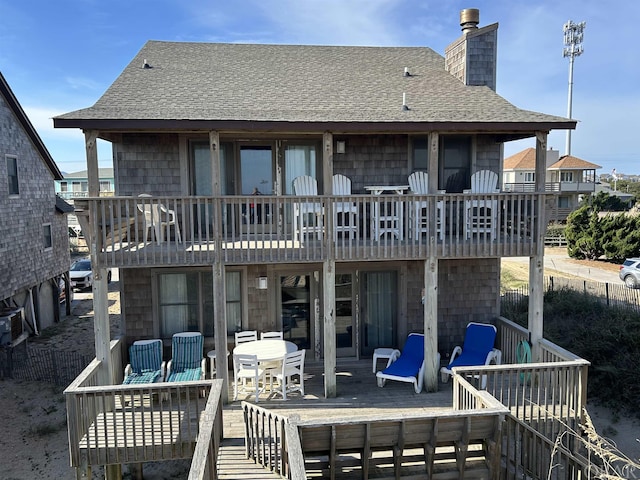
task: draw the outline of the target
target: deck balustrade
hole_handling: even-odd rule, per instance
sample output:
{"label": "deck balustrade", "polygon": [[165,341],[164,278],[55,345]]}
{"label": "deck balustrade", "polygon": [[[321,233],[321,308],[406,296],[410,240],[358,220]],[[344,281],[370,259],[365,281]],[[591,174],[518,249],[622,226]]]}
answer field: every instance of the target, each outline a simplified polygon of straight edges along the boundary
{"label": "deck balustrade", "polygon": [[[96,246],[97,260],[100,267],[116,267],[185,264],[209,264],[216,261],[231,263],[317,262],[331,258],[340,261],[425,258],[432,255],[442,258],[528,256],[534,255],[537,242],[542,240],[537,231],[536,215],[546,194],[526,193],[499,193],[501,194],[386,195],[319,196],[315,197],[281,196],[167,197],[117,197],[77,199],[75,205],[76,213],[85,233]],[[497,211],[483,210],[475,213],[480,214],[482,224],[495,224],[495,235],[471,232],[467,227],[468,211],[465,207],[472,200],[482,200],[487,205],[498,205]],[[339,223],[347,220],[333,214],[335,204],[355,203],[358,213],[354,230],[341,228]],[[302,235],[294,230],[293,214],[295,204],[314,203],[314,212],[305,219],[307,227]],[[413,202],[425,202],[419,232],[415,231],[417,211]],[[443,218],[436,227],[436,205],[441,208]],[[375,217],[376,212],[394,212],[390,215]],[[389,203],[403,206],[385,210]],[[388,217],[402,214],[402,221]],[[375,228],[381,221],[388,228]],[[443,232],[442,239],[436,230],[441,228]]]}
{"label": "deck balustrade", "polygon": [[92,466],[103,465],[139,463],[193,457],[199,435],[205,438],[202,427],[206,428],[208,442],[214,443],[203,468],[209,472],[211,459],[217,452],[221,437],[222,405],[221,396],[223,380],[142,384],[138,385],[99,385],[101,361],[94,359],[89,365],[64,392],[66,400],[71,465],[82,470],[90,470]]}

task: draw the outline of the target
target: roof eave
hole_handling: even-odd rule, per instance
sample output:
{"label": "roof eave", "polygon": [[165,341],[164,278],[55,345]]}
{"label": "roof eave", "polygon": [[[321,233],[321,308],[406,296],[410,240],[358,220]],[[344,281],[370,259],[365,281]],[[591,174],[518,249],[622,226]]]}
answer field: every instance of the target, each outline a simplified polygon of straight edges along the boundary
{"label": "roof eave", "polygon": [[45,145],[14,94],[4,76],[0,72],[0,94],[4,96],[9,106],[38,151],[52,174],[55,180],[62,180],[63,176]]}
{"label": "roof eave", "polygon": [[156,131],[165,130],[169,131],[192,130],[229,130],[262,132],[293,131],[303,132],[330,131],[342,133],[395,132],[453,131],[468,132],[483,132],[509,135],[528,134],[541,131],[546,132],[553,130],[575,129],[577,122],[572,120],[552,122],[436,122],[422,121],[394,122],[316,122],[229,120],[179,120],[157,119],[75,119],[58,117],[54,119],[54,128],[77,128],[85,130],[105,130],[118,131],[135,130]]}

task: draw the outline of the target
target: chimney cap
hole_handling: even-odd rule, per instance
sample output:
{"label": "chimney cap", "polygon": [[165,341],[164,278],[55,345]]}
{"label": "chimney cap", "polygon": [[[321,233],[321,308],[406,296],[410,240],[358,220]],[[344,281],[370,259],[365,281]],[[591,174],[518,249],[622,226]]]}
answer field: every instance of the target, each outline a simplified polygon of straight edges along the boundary
{"label": "chimney cap", "polygon": [[479,20],[479,9],[473,8],[461,10],[460,15],[460,26],[462,27],[462,31],[465,32],[469,30],[473,30],[478,28]]}

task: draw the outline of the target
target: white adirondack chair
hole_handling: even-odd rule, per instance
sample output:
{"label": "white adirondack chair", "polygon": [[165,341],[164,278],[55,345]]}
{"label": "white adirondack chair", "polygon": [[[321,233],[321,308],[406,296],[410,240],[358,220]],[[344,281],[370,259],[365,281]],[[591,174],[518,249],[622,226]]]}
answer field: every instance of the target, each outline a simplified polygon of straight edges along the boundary
{"label": "white adirondack chair", "polygon": [[[421,234],[428,234],[428,220],[429,214],[428,210],[429,206],[427,200],[413,200],[412,223],[412,235],[414,240],[420,239]],[[428,173],[419,171],[411,174],[408,179],[409,186],[413,194],[420,195],[424,195],[428,194]],[[444,237],[443,221],[444,207],[444,202],[439,200],[436,204],[436,231],[441,241]]]}
{"label": "white adirondack chair", "polygon": [[[318,241],[322,238],[323,228],[323,216],[324,210],[320,201],[304,200],[293,203],[293,230],[296,237],[303,243],[305,234],[316,233]],[[317,184],[317,180],[309,175],[296,177],[293,181],[293,186],[294,194],[298,196],[318,196]]]}
{"label": "white adirondack chair", "polygon": [[[345,199],[340,199],[333,204],[334,234],[334,240],[337,240],[337,233],[349,234],[350,239],[355,238],[357,232],[358,208],[356,203]],[[333,195],[347,197],[352,194],[351,187],[351,179],[341,174],[335,174],[332,181]]]}
{"label": "white adirondack chair", "polygon": [[463,191],[466,193],[472,193],[479,196],[478,198],[465,200],[465,238],[471,238],[471,234],[478,233],[488,234],[491,240],[496,238],[497,231],[498,209],[498,201],[495,195],[500,192],[498,185],[498,174],[489,170],[483,170],[475,172],[471,177],[471,188]]}

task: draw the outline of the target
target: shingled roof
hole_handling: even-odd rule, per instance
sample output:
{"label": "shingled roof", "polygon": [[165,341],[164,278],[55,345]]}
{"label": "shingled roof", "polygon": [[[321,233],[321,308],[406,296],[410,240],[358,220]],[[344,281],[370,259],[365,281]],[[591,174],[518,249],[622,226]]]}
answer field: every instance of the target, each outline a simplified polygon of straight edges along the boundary
{"label": "shingled roof", "polygon": [[566,155],[561,157],[557,162],[548,167],[549,170],[569,170],[598,169],[602,168],[601,166],[570,155]]}
{"label": "shingled roof", "polygon": [[[367,47],[190,43],[149,41],[145,45],[94,106],[62,115],[53,119],[56,127],[83,128],[134,128],[142,126],[161,128],[219,128],[222,122],[229,127],[249,122],[256,129],[262,122],[295,123],[298,128],[303,124],[329,128],[339,123],[345,131],[367,124],[395,125],[398,129],[417,124],[424,130],[426,123],[433,127],[455,124],[464,130],[523,131],[575,128],[575,120],[518,109],[487,87],[465,85],[445,71],[443,57],[426,47]],[[402,109],[403,92],[409,110]],[[406,66],[411,76],[403,75]]]}
{"label": "shingled roof", "polygon": [[2,73],[0,73],[0,94],[4,99],[36,149],[55,180],[62,180],[62,174],[45,145],[26,114]]}

